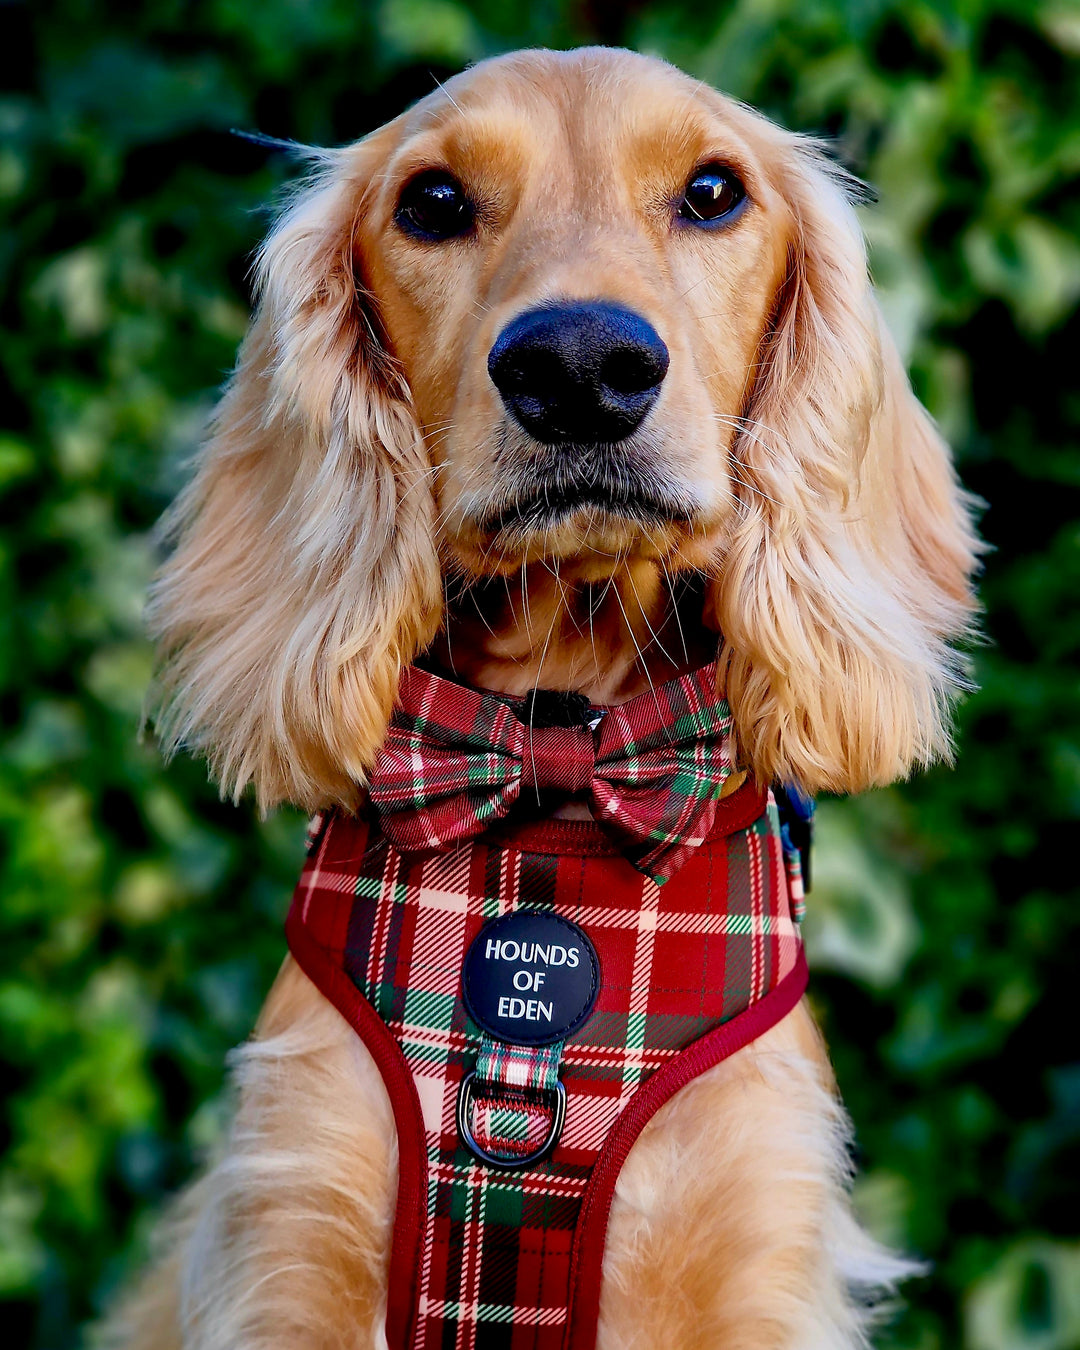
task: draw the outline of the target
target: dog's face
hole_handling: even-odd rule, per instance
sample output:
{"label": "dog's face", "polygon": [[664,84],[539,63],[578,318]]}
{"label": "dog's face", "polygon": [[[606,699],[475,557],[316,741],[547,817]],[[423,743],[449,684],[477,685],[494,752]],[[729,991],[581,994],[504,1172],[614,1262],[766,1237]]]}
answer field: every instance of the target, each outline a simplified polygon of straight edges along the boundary
{"label": "dog's face", "polygon": [[610,569],[616,555],[666,556],[676,565],[704,565],[732,508],[729,451],[748,399],[757,354],[787,263],[793,216],[754,137],[754,119],[668,67],[628,54],[596,60],[551,55],[512,58],[454,81],[403,120],[360,219],[356,240],[359,269],[375,299],[391,347],[404,368],[434,465],[439,512],[452,552],[469,571],[514,570],[525,558],[558,557],[565,571]]}
{"label": "dog's face", "polygon": [[566,53],[524,52],[477,66],[357,145],[316,155],[317,174],[281,219],[260,254],[260,307],[196,479],[173,512],[179,546],[158,581],[151,615],[166,652],[164,739],[204,747],[227,786],[254,781],[264,802],[352,803],[383,736],[402,667],[430,644],[442,625],[445,577],[519,576],[521,594],[546,567],[568,583],[697,569],[706,595],[701,634],[714,634],[744,763],[760,776],[843,790],[889,780],[947,747],[947,710],[959,673],[947,640],[966,626],[975,544],[945,447],[914,398],[876,310],[845,177],[813,146],[654,60],[605,48]]}

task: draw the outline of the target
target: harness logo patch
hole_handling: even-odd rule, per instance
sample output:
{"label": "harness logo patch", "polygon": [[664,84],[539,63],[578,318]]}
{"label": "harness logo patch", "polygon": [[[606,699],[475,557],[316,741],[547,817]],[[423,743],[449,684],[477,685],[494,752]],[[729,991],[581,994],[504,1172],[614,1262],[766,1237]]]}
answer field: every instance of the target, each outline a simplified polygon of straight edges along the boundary
{"label": "harness logo patch", "polygon": [[470,1016],[487,1034],[504,1043],[532,1046],[553,1044],[580,1028],[591,1013],[599,992],[599,961],[592,943],[581,927],[550,911],[523,909],[488,922],[471,944],[465,958],[463,973],[463,997]]}

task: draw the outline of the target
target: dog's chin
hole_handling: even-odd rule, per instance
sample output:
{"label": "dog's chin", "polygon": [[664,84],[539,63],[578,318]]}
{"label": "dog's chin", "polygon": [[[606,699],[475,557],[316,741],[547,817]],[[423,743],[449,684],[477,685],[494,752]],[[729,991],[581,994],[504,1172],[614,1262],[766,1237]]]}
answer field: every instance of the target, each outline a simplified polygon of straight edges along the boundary
{"label": "dog's chin", "polygon": [[586,491],[571,499],[550,494],[520,500],[469,520],[462,531],[448,542],[469,571],[475,575],[510,573],[529,563],[545,560],[559,563],[568,577],[571,571],[583,580],[594,580],[610,574],[619,564],[637,559],[672,560],[695,530],[692,516],[680,503],[655,500],[616,502],[599,491]]}

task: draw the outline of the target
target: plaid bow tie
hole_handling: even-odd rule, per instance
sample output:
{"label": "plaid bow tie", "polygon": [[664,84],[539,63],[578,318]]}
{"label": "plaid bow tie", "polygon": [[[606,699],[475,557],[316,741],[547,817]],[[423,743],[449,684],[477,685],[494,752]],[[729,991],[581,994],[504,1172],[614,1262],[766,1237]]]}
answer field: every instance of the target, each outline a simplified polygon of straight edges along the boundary
{"label": "plaid bow tie", "polygon": [[716,666],[712,664],[618,706],[594,711],[590,726],[539,726],[520,719],[500,697],[466,688],[413,666],[403,673],[397,710],[369,783],[370,800],[379,811],[384,832],[401,852],[435,849],[470,838],[507,814],[524,790],[554,789],[586,796],[594,818],[615,834],[629,862],[660,884],[667,880],[710,833],[721,788],[731,769],[728,740],[732,722],[728,705],[716,694]]}

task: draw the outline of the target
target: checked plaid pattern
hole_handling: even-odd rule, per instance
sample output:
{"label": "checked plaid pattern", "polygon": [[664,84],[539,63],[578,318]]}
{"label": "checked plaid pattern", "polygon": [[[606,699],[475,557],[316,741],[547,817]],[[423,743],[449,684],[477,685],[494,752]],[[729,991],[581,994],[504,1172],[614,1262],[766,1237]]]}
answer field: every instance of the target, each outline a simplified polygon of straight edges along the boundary
{"label": "checked plaid pattern", "polygon": [[[431,855],[403,855],[371,819],[332,815],[321,825],[297,888],[289,922],[290,942],[298,960],[363,1035],[364,1019],[325,971],[343,972],[378,1014],[400,1048],[422,1112],[426,1166],[426,1208],[409,1332],[414,1350],[559,1350],[565,1344],[572,1250],[586,1186],[599,1152],[641,1085],[704,1034],[749,1012],[801,961],[798,929],[792,918],[778,818],[771,796],[762,814],[747,827],[708,836],[663,888],[630,865],[596,823],[561,821],[501,828]],[[485,921],[521,907],[551,909],[584,928],[600,956],[601,988],[593,1014],[563,1045],[561,1076],[567,1095],[566,1123],[553,1154],[517,1173],[485,1168],[462,1145],[455,1130],[458,1085],[482,1055],[514,1054],[490,1045],[468,1017],[460,994],[464,953]],[[497,1143],[523,1127],[493,1111],[479,1126]],[[391,1266],[391,1297],[414,1276]],[[520,1072],[536,1073],[535,1057]],[[401,1139],[403,1159],[414,1145]],[[762,798],[750,796],[751,815]]]}
{"label": "checked plaid pattern", "polygon": [[602,709],[597,728],[534,725],[519,719],[505,699],[464,687],[415,666],[403,672],[398,707],[371,778],[369,797],[381,815],[383,831],[404,852],[441,848],[478,834],[510,811],[525,787],[586,794],[594,817],[617,836],[629,861],[661,884],[674,873],[710,831],[722,786],[732,768],[728,748],[732,719],[727,704],[718,694],[715,663],[615,707]]}
{"label": "checked plaid pattern", "polygon": [[530,1047],[506,1044],[485,1035],[481,1042],[476,1061],[474,1102],[470,1124],[475,1139],[488,1153],[499,1159],[524,1159],[539,1149],[549,1137],[554,1114],[547,1104],[557,1085],[563,1045],[561,1041],[545,1047]]}

